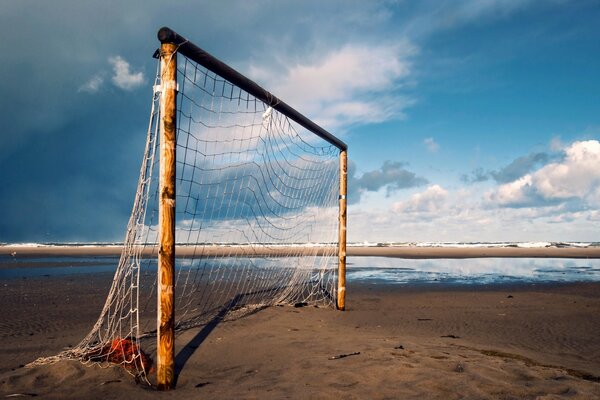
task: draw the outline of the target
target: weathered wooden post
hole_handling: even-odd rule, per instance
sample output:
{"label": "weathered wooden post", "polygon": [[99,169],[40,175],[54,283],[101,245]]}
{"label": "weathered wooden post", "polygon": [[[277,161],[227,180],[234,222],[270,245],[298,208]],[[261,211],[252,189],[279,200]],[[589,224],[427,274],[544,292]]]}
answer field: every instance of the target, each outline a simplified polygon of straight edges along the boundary
{"label": "weathered wooden post", "polygon": [[167,42],[168,38],[161,38],[159,31],[159,40],[161,40],[160,119],[160,170],[159,193],[159,234],[158,279],[157,347],[157,386],[159,390],[169,390],[174,387],[175,379],[174,346],[174,326],[175,322],[174,307],[175,232],[175,208],[176,148],[176,106],[177,84],[177,45]]}
{"label": "weathered wooden post", "polygon": [[337,309],[344,311],[345,309],[346,277],[346,238],[347,216],[347,151],[343,149],[340,153],[340,182],[339,205],[339,232],[338,277]]}

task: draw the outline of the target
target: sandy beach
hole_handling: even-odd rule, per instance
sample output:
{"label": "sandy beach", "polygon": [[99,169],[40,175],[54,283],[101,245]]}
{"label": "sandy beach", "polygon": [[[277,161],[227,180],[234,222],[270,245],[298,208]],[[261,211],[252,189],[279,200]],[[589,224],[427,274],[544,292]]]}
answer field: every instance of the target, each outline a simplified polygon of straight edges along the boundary
{"label": "sandy beach", "polygon": [[[413,259],[459,258],[600,258],[600,247],[533,247],[529,248],[519,247],[453,247],[399,246],[382,247],[370,246],[348,246],[347,251],[347,256],[369,256],[392,257]],[[178,246],[176,256],[289,256],[289,254],[304,255],[326,255],[333,254],[336,250],[330,247],[322,246],[291,247],[285,246],[268,247],[244,246],[225,246],[208,245],[204,246]],[[36,257],[71,256],[120,256],[123,247],[119,245],[103,246],[70,246],[66,245],[56,246],[36,246],[6,245],[0,247],[0,256]],[[145,247],[141,252],[143,256],[156,256],[158,249],[151,247]]]}
{"label": "sandy beach", "polygon": [[186,331],[178,337],[176,350],[179,376],[176,389],[171,392],[157,392],[144,384],[138,384],[120,367],[104,368],[68,361],[30,368],[23,366],[38,357],[54,355],[64,348],[77,344],[92,326],[104,301],[110,276],[106,274],[91,274],[82,279],[74,276],[3,280],[0,294],[0,397],[67,399],[95,398],[112,399],[141,398],[340,399],[561,399],[598,399],[600,393],[600,283],[497,285],[474,286],[398,285],[349,283],[346,312],[312,307],[270,307],[240,318]]}

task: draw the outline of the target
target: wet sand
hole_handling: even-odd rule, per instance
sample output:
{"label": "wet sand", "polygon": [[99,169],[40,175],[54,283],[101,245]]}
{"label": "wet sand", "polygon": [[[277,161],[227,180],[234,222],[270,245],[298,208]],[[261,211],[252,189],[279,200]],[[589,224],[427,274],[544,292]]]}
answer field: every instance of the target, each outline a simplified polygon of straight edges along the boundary
{"label": "wet sand", "polygon": [[380,285],[349,282],[346,312],[314,307],[270,307],[245,317],[186,331],[177,338],[178,374],[177,390],[167,393],[156,392],[146,385],[137,384],[122,368],[87,367],[75,361],[62,361],[56,364],[29,368],[22,366],[40,356],[55,354],[67,346],[75,345],[91,328],[102,306],[111,277],[107,274],[91,274],[84,279],[74,276],[0,280],[0,398],[7,396],[78,399],[85,398],[121,399],[136,398],[342,399],[389,398],[414,399],[600,399],[600,283],[547,285],[493,286]]}

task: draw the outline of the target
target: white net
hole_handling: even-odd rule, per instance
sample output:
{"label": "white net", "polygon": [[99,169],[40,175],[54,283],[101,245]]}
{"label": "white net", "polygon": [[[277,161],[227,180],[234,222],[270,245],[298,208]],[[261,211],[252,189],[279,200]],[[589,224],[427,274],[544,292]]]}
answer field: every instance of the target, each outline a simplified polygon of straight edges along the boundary
{"label": "white net", "polygon": [[[179,54],[178,59],[177,134],[175,310],[177,330],[199,326],[232,314],[237,316],[255,308],[276,304],[310,303],[334,306],[336,297],[338,234],[339,149],[291,121],[287,117],[228,81]],[[73,358],[100,364],[122,364],[135,375],[147,380],[156,349],[158,200],[158,133],[160,90],[155,90],[145,150],[134,205],[126,235],[124,248],[102,313],[88,336],[77,346],[51,359],[38,360],[44,363],[59,358]],[[156,88],[160,87],[160,74],[157,74]]]}

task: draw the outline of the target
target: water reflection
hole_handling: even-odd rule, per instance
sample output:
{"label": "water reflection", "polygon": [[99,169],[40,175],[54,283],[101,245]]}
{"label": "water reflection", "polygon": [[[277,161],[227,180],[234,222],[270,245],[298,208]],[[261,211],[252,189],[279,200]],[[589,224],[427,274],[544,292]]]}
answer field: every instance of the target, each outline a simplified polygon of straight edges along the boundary
{"label": "water reflection", "polygon": [[348,257],[347,280],[396,283],[400,284],[413,283],[445,283],[482,284],[520,282],[557,282],[600,281],[600,259],[552,259],[530,258],[501,258],[421,260],[378,257]]}

